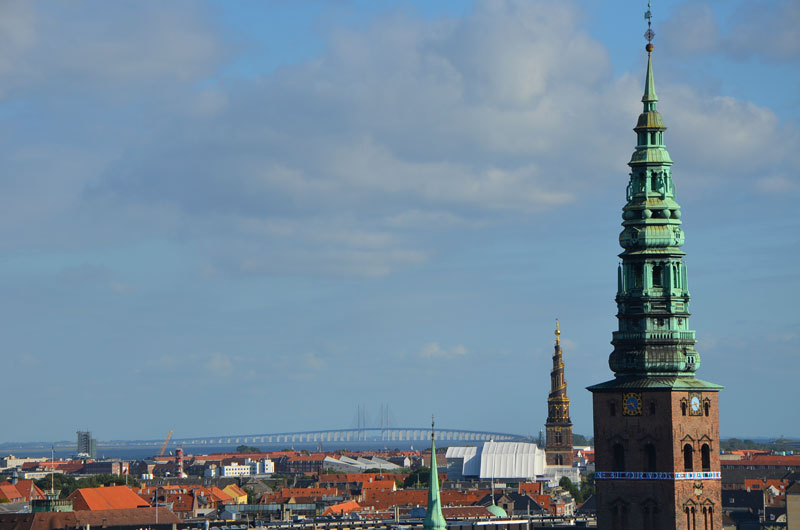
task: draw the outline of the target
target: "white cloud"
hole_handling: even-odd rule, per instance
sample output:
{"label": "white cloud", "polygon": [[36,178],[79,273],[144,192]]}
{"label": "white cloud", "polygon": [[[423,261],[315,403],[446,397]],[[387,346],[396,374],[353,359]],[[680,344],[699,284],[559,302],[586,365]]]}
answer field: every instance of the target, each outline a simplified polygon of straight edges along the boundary
{"label": "white cloud", "polygon": [[[692,0],[678,5],[670,18],[662,23],[658,31],[671,53],[679,53],[687,56],[719,53],[736,60],[748,60],[754,57],[774,62],[797,62],[800,58],[800,33],[796,30],[800,24],[800,4],[792,0],[768,0],[731,2],[735,7],[728,20],[719,20],[712,3]],[[720,29],[720,22],[725,22],[726,30]]]}
{"label": "white cloud", "polygon": [[468,352],[464,346],[460,345],[454,346],[450,348],[442,348],[438,342],[432,342],[425,345],[419,352],[419,356],[425,358],[454,358],[466,356]]}
{"label": "white cloud", "polygon": [[325,360],[319,356],[313,353],[306,353],[302,358],[302,363],[306,370],[315,373],[321,372],[326,368],[327,364]]}
{"label": "white cloud", "polygon": [[[119,14],[100,10],[86,16],[94,25],[81,37],[76,28],[46,30],[57,16],[82,17],[83,7],[64,7],[25,19],[37,38],[19,36],[7,64],[26,64],[70,38],[78,42],[50,60],[65,64],[31,77],[12,69],[10,79],[69,103],[86,103],[73,91],[59,92],[59,80],[90,93],[102,87],[107,94],[76,115],[66,103],[34,126],[68,139],[56,150],[33,137],[18,137],[0,149],[0,160],[8,170],[10,186],[0,201],[0,242],[79,248],[161,236],[181,243],[198,255],[208,273],[240,275],[311,274],[381,277],[425,262],[440,249],[432,230],[475,230],[528,216],[581,211],[598,191],[619,184],[635,139],[629,131],[639,110],[643,72],[614,77],[606,49],[575,23],[578,8],[573,4],[533,1],[479,1],[473,13],[458,19],[429,21],[402,14],[382,15],[364,28],[330,30],[325,53],[315,59],[279,69],[263,76],[226,82],[212,81],[229,51],[205,12],[183,4],[156,14],[149,5],[129,4]],[[670,148],[679,164],[679,192],[711,193],[721,182],[738,181],[763,193],[796,193],[800,162],[797,154],[798,132],[769,109],[736,99],[703,94],[688,86],[658,81]],[[132,112],[117,104],[118,98],[131,98]],[[581,215],[563,215],[563,223],[578,223]]]}
{"label": "white cloud", "polygon": [[236,363],[232,357],[218,353],[213,353],[205,362],[205,368],[208,374],[215,377],[230,377],[234,372]]}

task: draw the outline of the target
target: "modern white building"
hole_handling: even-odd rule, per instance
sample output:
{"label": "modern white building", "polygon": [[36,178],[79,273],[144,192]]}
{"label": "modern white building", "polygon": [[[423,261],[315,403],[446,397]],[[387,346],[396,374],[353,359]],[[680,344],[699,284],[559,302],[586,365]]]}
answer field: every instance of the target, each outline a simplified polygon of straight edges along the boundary
{"label": "modern white building", "polygon": [[544,450],[540,449],[536,444],[520,442],[499,442],[489,441],[478,447],[449,447],[446,454],[448,465],[448,476],[455,481],[460,477],[471,478],[505,480],[530,480],[545,474],[546,463]]}
{"label": "modern white building", "polygon": [[223,477],[240,477],[256,475],[269,475],[274,473],[275,469],[274,461],[266,458],[256,461],[247,458],[242,462],[231,462],[230,464],[217,466],[216,464],[212,464],[207,467],[204,472],[204,476],[208,478]]}
{"label": "modern white building", "polygon": [[244,464],[233,462],[226,465],[222,465],[217,468],[219,477],[235,477],[250,476],[252,472],[251,463],[248,458]]}
{"label": "modern white building", "polygon": [[251,475],[272,475],[275,471],[275,466],[274,461],[266,458],[258,461],[251,462]]}

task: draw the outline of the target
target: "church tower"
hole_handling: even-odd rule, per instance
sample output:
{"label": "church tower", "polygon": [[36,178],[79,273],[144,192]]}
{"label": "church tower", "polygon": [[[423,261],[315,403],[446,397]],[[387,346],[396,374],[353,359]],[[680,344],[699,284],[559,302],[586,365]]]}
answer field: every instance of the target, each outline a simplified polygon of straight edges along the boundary
{"label": "church tower", "polygon": [[649,9],[646,53],[648,57],[642,110],[636,126],[637,145],[630,161],[630,174],[619,241],[623,250],[617,276],[618,331],[613,334],[609,364],[615,379],[589,387],[593,398],[598,528],[613,530],[718,530],[722,528],[719,447],[718,393],[723,387],[695,378],[701,357],[695,349],[695,332],[689,329],[689,294],[683,250],[684,237],[671,169],[673,163],[664,145],[664,124],[658,111],[651,56],[653,49]]}
{"label": "church tower", "polygon": [[553,367],[551,373],[551,389],[548,399],[548,417],[545,425],[546,431],[546,441],[545,448],[547,466],[572,466],[573,457],[572,438],[572,424],[569,413],[569,406],[570,402],[566,392],[566,381],[564,375],[564,365],[560,340],[560,328],[556,319],[555,342],[553,361]]}

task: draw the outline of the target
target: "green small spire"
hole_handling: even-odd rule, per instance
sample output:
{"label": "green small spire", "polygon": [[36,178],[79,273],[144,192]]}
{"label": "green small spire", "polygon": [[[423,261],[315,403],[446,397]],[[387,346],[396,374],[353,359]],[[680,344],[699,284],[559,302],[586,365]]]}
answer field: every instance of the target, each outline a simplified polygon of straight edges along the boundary
{"label": "green small spire", "polygon": [[436,460],[436,455],[434,425],[433,416],[432,417],[431,446],[431,460],[427,510],[423,526],[423,530],[446,530],[447,524],[442,513],[438,476],[438,468]]}
{"label": "green small spire", "polygon": [[[656,103],[658,100],[655,89],[652,65],[651,52],[648,50],[648,58],[644,94],[641,101],[644,103],[644,112],[656,110]],[[652,45],[648,45],[648,49],[652,51]]]}

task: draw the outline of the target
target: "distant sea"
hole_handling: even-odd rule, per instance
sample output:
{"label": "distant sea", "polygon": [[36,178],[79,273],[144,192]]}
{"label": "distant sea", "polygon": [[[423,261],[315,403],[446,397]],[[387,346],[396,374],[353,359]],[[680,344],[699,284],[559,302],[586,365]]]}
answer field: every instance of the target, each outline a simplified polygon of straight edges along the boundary
{"label": "distant sea", "polygon": [[[279,451],[285,449],[316,451],[320,448],[324,451],[335,451],[345,449],[359,451],[393,450],[426,449],[430,447],[429,441],[419,441],[413,442],[391,442],[387,445],[384,441],[366,441],[318,443],[245,444],[257,447],[263,451]],[[97,457],[126,460],[134,460],[150,458],[158,454],[161,448],[150,446],[127,446],[116,444],[112,446],[105,446],[99,441],[97,449]],[[49,457],[51,453],[51,448],[42,443],[13,445],[7,443],[0,445],[0,457],[12,454],[18,457]],[[225,452],[233,452],[239,444],[225,445],[184,446],[185,455],[195,455]],[[68,458],[74,456],[76,452],[76,446],[69,447],[60,443],[55,446],[54,453],[56,458]],[[169,444],[166,454],[173,454],[178,445]],[[460,444],[466,445],[470,442],[460,442]],[[448,445],[457,445],[454,441]]]}

